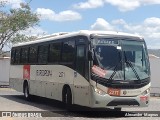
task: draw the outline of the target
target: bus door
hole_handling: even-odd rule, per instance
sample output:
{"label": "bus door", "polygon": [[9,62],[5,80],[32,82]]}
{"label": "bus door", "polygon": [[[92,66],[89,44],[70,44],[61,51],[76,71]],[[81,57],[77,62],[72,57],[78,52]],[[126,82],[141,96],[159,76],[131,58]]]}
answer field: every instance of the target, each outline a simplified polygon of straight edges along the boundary
{"label": "bus door", "polygon": [[89,104],[89,83],[85,77],[86,72],[87,68],[85,67],[86,65],[86,45],[84,44],[77,44],[76,47],[76,60],[75,65],[74,80],[74,96],[73,101],[74,99],[74,104],[83,105],[88,106]]}

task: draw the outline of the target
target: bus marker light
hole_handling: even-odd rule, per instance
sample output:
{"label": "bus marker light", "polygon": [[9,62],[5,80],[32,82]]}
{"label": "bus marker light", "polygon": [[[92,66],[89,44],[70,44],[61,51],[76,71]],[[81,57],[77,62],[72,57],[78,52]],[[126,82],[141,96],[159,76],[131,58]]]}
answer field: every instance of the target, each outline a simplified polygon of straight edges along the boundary
{"label": "bus marker light", "polygon": [[148,100],[148,96],[141,96],[140,99],[142,101],[147,101]]}

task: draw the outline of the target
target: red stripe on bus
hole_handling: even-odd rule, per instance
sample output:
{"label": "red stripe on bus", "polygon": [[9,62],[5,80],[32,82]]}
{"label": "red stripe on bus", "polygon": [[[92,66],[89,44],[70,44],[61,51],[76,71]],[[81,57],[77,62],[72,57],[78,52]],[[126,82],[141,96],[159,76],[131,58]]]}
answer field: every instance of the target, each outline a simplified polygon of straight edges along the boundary
{"label": "red stripe on bus", "polygon": [[23,68],[23,79],[28,79],[29,81],[30,77],[30,65],[24,65]]}

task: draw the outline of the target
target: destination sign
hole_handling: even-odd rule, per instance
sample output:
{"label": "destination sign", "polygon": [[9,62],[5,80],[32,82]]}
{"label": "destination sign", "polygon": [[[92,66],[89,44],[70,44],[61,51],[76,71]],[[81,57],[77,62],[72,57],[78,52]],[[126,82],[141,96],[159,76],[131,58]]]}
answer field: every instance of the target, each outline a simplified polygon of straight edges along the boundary
{"label": "destination sign", "polygon": [[103,38],[101,39],[95,40],[95,43],[98,44],[103,44],[116,45],[118,44],[118,40],[111,39],[107,39]]}

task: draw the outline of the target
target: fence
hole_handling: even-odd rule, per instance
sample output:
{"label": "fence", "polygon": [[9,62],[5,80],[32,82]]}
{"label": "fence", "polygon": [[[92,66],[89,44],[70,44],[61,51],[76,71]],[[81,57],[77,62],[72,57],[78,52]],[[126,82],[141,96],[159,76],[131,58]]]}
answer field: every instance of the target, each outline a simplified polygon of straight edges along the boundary
{"label": "fence", "polygon": [[151,72],[151,92],[152,94],[160,96],[160,59],[158,58],[150,58]]}
{"label": "fence", "polygon": [[8,86],[9,84],[9,74],[10,62],[10,58],[8,57],[0,57],[0,87],[3,86]]}

